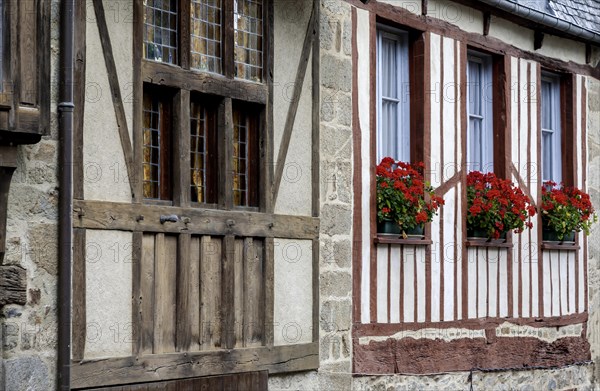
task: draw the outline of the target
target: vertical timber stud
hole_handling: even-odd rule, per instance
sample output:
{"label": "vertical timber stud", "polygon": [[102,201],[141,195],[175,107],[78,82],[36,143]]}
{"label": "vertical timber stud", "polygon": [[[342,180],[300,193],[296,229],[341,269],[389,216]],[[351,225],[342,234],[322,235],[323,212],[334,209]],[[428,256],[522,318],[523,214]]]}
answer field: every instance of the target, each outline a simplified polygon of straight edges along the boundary
{"label": "vertical timber stud", "polygon": [[[312,217],[319,217],[320,213],[320,166],[319,162],[320,158],[320,137],[319,133],[320,125],[320,43],[320,0],[314,0],[313,5],[314,23],[313,27],[312,64],[312,159],[311,163],[312,183]],[[319,339],[319,291],[320,243],[318,237],[312,240],[313,274],[313,313],[312,332],[313,342],[318,343]]]}
{"label": "vertical timber stud", "polygon": [[223,99],[220,105],[218,114],[219,118],[219,124],[223,124],[223,128],[218,130],[221,135],[219,142],[219,163],[220,167],[224,167],[224,178],[221,178],[219,189],[219,204],[226,209],[231,209],[233,206],[233,171],[232,160],[226,157],[232,156],[233,124],[232,99],[227,97]]}
{"label": "vertical timber stud", "polygon": [[142,0],[134,0],[133,7],[133,46],[132,50],[133,56],[133,94],[134,98],[133,105],[133,154],[134,158],[133,169],[134,178],[129,178],[133,189],[133,203],[140,203],[143,198],[143,183],[142,179],[143,155],[142,116],[143,94],[143,84],[141,68],[143,41],[143,20],[144,10]]}
{"label": "vertical timber stud", "polygon": [[357,30],[357,8],[352,6],[352,104],[353,164],[353,179],[354,205],[352,254],[353,292],[353,322],[359,322],[361,318],[361,292],[362,286],[361,282],[362,268],[362,195],[362,181],[361,174],[362,160],[361,151],[362,147],[361,138],[362,130],[360,126],[359,119],[358,88],[358,59],[357,38],[356,34]]}
{"label": "vertical timber stud", "polygon": [[83,360],[84,356],[86,336],[86,236],[86,230],[79,228],[73,228],[73,265],[72,294],[73,298],[72,313],[72,361],[77,362]]}
{"label": "vertical timber stud", "polygon": [[[273,35],[274,27],[274,0],[267,1],[265,20],[267,20],[267,54],[263,64],[265,64],[263,79],[267,82],[268,88],[268,95],[266,111],[266,126],[264,134],[264,143],[263,148],[264,154],[264,187],[260,187],[264,192],[264,210],[268,213],[273,213],[274,209],[273,191],[272,190],[274,171],[274,159],[273,142],[274,138],[273,117],[273,96],[274,84],[273,82],[274,62],[273,58],[274,54],[274,39]],[[273,253],[266,253],[266,260],[273,257]]]}
{"label": "vertical timber stud", "polygon": [[221,306],[223,309],[221,321],[222,339],[222,346],[228,349],[233,349],[235,346],[235,305],[234,301],[235,295],[235,289],[240,289],[235,284],[235,255],[235,238],[232,234],[224,237],[221,255],[222,269],[221,291],[222,299]]}
{"label": "vertical timber stud", "polygon": [[142,306],[141,277],[142,254],[143,236],[143,232],[137,231],[132,233],[132,317],[132,335],[131,339],[132,343],[132,356],[139,356],[142,338]]}
{"label": "vertical timber stud", "polygon": [[265,312],[264,321],[264,345],[270,348],[274,346],[274,238],[268,236],[265,240],[264,252],[265,250],[264,277]]}
{"label": "vertical timber stud", "polygon": [[175,206],[188,207],[190,200],[190,174],[189,176],[190,165],[190,91],[183,89],[176,94],[174,102],[174,132],[177,136],[174,140],[173,179],[174,184],[173,193],[173,198]]}

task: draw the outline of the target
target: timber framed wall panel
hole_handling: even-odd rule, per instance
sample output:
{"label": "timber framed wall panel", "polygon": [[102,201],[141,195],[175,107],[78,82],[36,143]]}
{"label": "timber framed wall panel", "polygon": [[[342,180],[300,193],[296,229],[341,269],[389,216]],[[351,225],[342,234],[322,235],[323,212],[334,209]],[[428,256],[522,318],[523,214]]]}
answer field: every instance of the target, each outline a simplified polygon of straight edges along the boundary
{"label": "timber framed wall panel", "polygon": [[[537,327],[586,327],[586,248],[582,234],[575,246],[542,244],[540,221],[535,220],[533,229],[519,234],[509,233],[506,242],[480,243],[466,238],[466,219],[462,218],[466,205],[466,144],[467,140],[466,47],[484,51],[494,57],[494,114],[495,172],[520,186],[538,208],[540,201],[540,104],[538,87],[542,67],[556,71],[582,73],[573,75],[573,123],[574,177],[580,187],[584,185],[586,145],[583,134],[585,130],[585,75],[590,73],[577,66],[509,47],[496,39],[478,39],[479,34],[462,31],[443,21],[415,15],[391,3],[373,2],[366,4],[352,0],[347,0],[352,6],[353,89],[360,92],[353,94],[354,189],[360,200],[355,205],[354,237],[356,249],[353,258],[353,334],[355,346],[354,362],[364,363],[365,359],[383,360],[376,349],[391,350],[403,343],[405,330],[420,331],[453,328],[463,328],[486,333],[486,338],[494,340],[495,332],[488,329],[504,324]],[[388,23],[394,27],[423,30],[426,61],[427,124],[424,135],[426,171],[432,184],[447,202],[426,229],[428,235],[421,245],[375,235],[374,212],[374,149],[377,118],[375,100],[376,43],[374,37],[377,23]],[[582,338],[576,342],[583,350],[578,353],[585,355],[586,340]],[[373,341],[384,343],[369,353]],[[407,249],[413,247],[421,250],[412,252]]]}
{"label": "timber framed wall panel", "polygon": [[[308,329],[318,329],[319,186],[315,185],[300,210],[274,213],[275,202],[271,192],[275,179],[273,161],[275,151],[273,117],[288,112],[290,149],[305,136],[292,129],[302,127],[313,140],[312,148],[300,159],[304,178],[318,180],[320,112],[319,91],[310,87],[319,86],[319,1],[314,1],[308,13],[298,9],[306,18],[296,24],[303,32],[296,34],[288,30],[288,38],[300,39],[308,49],[301,52],[292,45],[281,45],[280,59],[287,61],[293,54],[301,58],[286,74],[297,74],[292,103],[299,110],[280,110],[274,113],[273,93],[284,93],[285,80],[275,80],[275,35],[271,33],[276,22],[274,1],[266,1],[263,6],[266,36],[263,76],[265,84],[241,82],[233,77],[233,68],[224,78],[202,73],[187,74],[189,59],[181,58],[182,69],[142,59],[144,1],[134,0],[126,11],[132,11],[134,22],[115,25],[106,1],[88,0],[79,11],[93,10],[96,17],[80,26],[86,33],[80,44],[82,55],[81,77],[104,91],[112,91],[87,109],[81,120],[81,139],[76,147],[81,149],[82,166],[90,162],[101,169],[102,178],[95,183],[88,170],[77,193],[75,230],[101,236],[132,235],[132,265],[127,265],[132,274],[131,288],[133,297],[130,310],[133,332],[129,355],[95,360],[99,356],[74,355],[79,364],[73,372],[73,387],[88,387],[263,369],[274,373],[318,368],[318,333],[304,334],[305,339],[288,346],[274,346],[275,241],[297,241],[308,248],[302,250],[310,259],[308,285],[300,287],[308,292]],[[190,93],[221,94],[224,104],[220,113],[225,118],[226,130],[231,132],[232,121],[226,117],[236,99],[265,105],[260,121],[265,130],[260,149],[262,169],[259,184],[264,191],[257,209],[237,209],[223,196],[225,210],[191,204],[187,194],[189,179],[183,174],[175,177],[172,206],[142,201],[142,97],[144,82],[180,88],[173,100],[173,123],[183,141],[175,146],[176,166],[183,170],[188,160],[186,130]],[[176,223],[160,222],[164,215],[178,215]],[[133,51],[117,37],[117,33],[133,41]],[[290,193],[287,184],[281,180],[281,194]],[[86,59],[104,57],[92,67]],[[98,120],[98,113],[110,113],[104,121]],[[287,14],[278,20],[288,22],[289,11],[281,8]],[[105,148],[111,152],[99,157],[97,152]],[[146,370],[150,361],[156,364],[155,370]],[[135,369],[128,362],[145,362]],[[188,34],[188,26],[182,25],[181,34]],[[90,284],[82,286],[89,298]]]}

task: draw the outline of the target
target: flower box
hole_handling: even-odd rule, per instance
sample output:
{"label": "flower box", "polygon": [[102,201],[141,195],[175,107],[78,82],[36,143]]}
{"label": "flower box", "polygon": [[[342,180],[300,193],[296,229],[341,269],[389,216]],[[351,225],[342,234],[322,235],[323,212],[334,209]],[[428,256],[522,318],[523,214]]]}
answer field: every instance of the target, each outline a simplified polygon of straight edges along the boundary
{"label": "flower box", "polygon": [[516,187],[509,180],[498,178],[492,173],[482,173],[474,170],[467,175],[467,237],[487,238],[488,240],[505,238],[508,231],[521,232],[526,228],[532,228],[530,218],[536,214],[536,210],[529,199],[520,188]]}
{"label": "flower box", "polygon": [[[443,199],[435,195],[434,190],[424,179],[423,174],[424,164],[420,163],[412,164],[398,161],[386,156],[376,168],[377,198],[377,211],[378,233],[389,234],[396,234],[398,229],[403,238],[412,237],[424,237],[424,224],[430,222],[440,206],[444,203]],[[391,227],[391,222],[397,223],[397,228]]]}
{"label": "flower box", "polygon": [[591,225],[598,220],[589,195],[581,190],[573,187],[567,187],[562,184],[559,187],[555,182],[549,181],[545,181],[542,187],[542,201],[541,208],[543,232],[543,240],[557,242],[574,242],[575,238],[575,233],[582,231],[587,235],[589,235]]}

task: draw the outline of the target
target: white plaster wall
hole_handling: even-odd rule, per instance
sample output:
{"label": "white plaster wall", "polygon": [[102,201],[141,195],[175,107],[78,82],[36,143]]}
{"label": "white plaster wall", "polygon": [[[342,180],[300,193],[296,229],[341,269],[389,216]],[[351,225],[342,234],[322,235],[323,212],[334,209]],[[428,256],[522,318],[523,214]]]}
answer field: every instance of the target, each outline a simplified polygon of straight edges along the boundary
{"label": "white plaster wall", "polygon": [[482,13],[474,9],[446,0],[429,0],[427,7],[427,16],[443,20],[455,25],[464,30],[470,32],[482,34],[483,30],[483,20]]}
{"label": "white plaster wall", "polygon": [[87,330],[84,358],[88,359],[104,357],[118,357],[131,355],[132,347],[132,316],[132,236],[131,232],[112,231],[86,230],[86,316]]}
{"label": "white plaster wall", "polygon": [[[86,94],[84,124],[84,193],[86,199],[127,202],[131,202],[131,194],[122,147],[119,136],[118,126],[112,101],[103,53],[93,9],[92,2],[87,0],[86,51]],[[132,46],[132,11],[130,2],[115,0],[104,1],[107,24],[112,46],[130,138],[132,140]]]}
{"label": "white plaster wall", "polygon": [[583,43],[551,35],[544,35],[543,44],[541,48],[537,50],[537,53],[550,57],[557,58],[566,61],[573,61],[581,64],[585,64],[585,44]]}
{"label": "white plaster wall", "polygon": [[498,17],[492,15],[489,31],[489,36],[497,38],[518,48],[533,52],[533,47],[534,35],[533,31]]}
{"label": "white plaster wall", "polygon": [[312,275],[313,271],[312,260],[312,242],[308,240],[275,239],[274,246],[275,263],[274,268],[274,345],[289,345],[312,342],[313,334],[312,326],[313,294]]}
{"label": "white plaster wall", "polygon": [[[301,0],[277,0],[274,6],[274,76],[273,99],[274,153],[275,166],[283,134],[289,107],[292,100],[296,76],[307,26],[310,18],[312,3]],[[308,63],[289,147],[277,200],[275,200],[275,213],[299,215],[311,215],[312,205],[311,147],[312,143],[312,91],[311,56]]]}

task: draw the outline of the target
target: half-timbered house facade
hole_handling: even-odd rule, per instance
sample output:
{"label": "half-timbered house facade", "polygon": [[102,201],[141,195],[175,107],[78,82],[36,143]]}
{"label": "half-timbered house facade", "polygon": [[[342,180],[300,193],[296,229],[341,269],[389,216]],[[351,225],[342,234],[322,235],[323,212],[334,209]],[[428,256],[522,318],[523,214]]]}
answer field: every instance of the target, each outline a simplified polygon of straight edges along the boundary
{"label": "half-timbered house facade", "polygon": [[[517,184],[539,208],[543,181],[552,180],[587,190],[597,204],[600,187],[600,3],[594,1],[448,0],[27,0],[3,0],[1,25],[0,182],[0,294],[2,332],[0,386],[8,390],[135,389],[347,390],[380,387],[426,389],[593,389],[598,386],[600,349],[599,233],[578,234],[574,243],[545,242],[537,214],[532,229],[495,242],[466,238],[466,175],[472,170],[492,172]],[[376,233],[375,167],[383,156],[425,164],[425,176],[445,202],[420,239],[391,238]]]}

